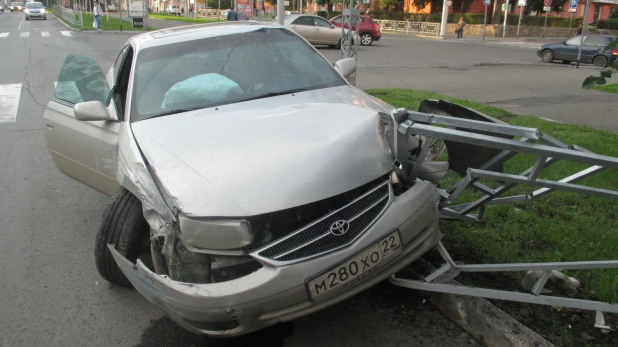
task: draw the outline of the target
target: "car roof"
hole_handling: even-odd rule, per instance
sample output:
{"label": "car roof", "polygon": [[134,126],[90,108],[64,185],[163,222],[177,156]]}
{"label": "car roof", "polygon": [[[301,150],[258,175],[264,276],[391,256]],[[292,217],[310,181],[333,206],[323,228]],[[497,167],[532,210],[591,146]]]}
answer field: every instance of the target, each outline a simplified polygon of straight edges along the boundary
{"label": "car roof", "polygon": [[154,31],[133,36],[129,41],[135,43],[138,50],[175,43],[190,41],[207,38],[251,32],[264,28],[285,28],[275,23],[269,22],[262,22],[251,20],[246,21],[220,22],[219,23],[195,24],[164,29]]}

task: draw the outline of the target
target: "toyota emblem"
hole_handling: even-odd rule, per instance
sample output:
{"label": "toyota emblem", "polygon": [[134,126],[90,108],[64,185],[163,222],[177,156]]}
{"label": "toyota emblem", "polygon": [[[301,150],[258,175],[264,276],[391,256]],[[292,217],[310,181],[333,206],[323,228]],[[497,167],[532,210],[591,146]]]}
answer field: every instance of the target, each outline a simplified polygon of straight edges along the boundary
{"label": "toyota emblem", "polygon": [[330,231],[333,235],[337,236],[341,236],[345,234],[349,229],[349,223],[345,220],[339,220],[333,223],[332,223],[330,227]]}

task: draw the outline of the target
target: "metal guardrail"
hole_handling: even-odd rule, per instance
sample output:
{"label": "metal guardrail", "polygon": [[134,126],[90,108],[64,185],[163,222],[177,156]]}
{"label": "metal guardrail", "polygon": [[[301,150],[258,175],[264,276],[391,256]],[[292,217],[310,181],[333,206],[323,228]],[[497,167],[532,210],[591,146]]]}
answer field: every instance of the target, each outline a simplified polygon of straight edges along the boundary
{"label": "metal guardrail", "polygon": [[440,23],[424,22],[398,21],[392,20],[373,20],[381,25],[382,31],[386,32],[409,33],[425,35],[433,35],[438,36],[440,28]]}
{"label": "metal guardrail", "polygon": [[83,27],[83,19],[81,11],[76,11],[56,5],[54,7],[54,13],[61,18],[66,21],[76,26]]}

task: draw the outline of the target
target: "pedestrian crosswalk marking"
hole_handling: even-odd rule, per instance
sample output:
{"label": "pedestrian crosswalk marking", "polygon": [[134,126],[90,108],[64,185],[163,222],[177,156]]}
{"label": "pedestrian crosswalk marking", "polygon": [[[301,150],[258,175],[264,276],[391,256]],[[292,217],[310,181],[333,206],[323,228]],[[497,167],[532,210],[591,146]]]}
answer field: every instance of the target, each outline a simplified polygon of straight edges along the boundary
{"label": "pedestrian crosswalk marking", "polygon": [[5,123],[14,123],[16,119],[20,96],[21,92],[22,84],[18,83],[19,84],[10,84],[0,85],[0,124]]}
{"label": "pedestrian crosswalk marking", "polygon": [[[0,32],[0,38],[10,38],[15,37],[19,34],[19,38],[24,38],[37,37],[40,32],[41,37],[46,38],[50,38],[59,36],[57,31],[47,32],[49,31],[40,31],[42,32],[35,31],[31,37],[30,32],[23,31],[18,33],[16,32]],[[59,31],[63,37],[72,37],[71,31]]]}

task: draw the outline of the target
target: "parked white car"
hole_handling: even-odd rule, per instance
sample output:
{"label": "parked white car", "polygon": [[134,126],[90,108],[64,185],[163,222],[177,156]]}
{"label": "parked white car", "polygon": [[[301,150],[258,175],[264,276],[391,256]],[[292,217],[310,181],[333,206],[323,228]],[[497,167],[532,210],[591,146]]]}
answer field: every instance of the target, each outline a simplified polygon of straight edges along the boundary
{"label": "parked white car", "polygon": [[172,15],[180,15],[181,13],[180,9],[178,6],[174,5],[167,6],[166,13]]}

